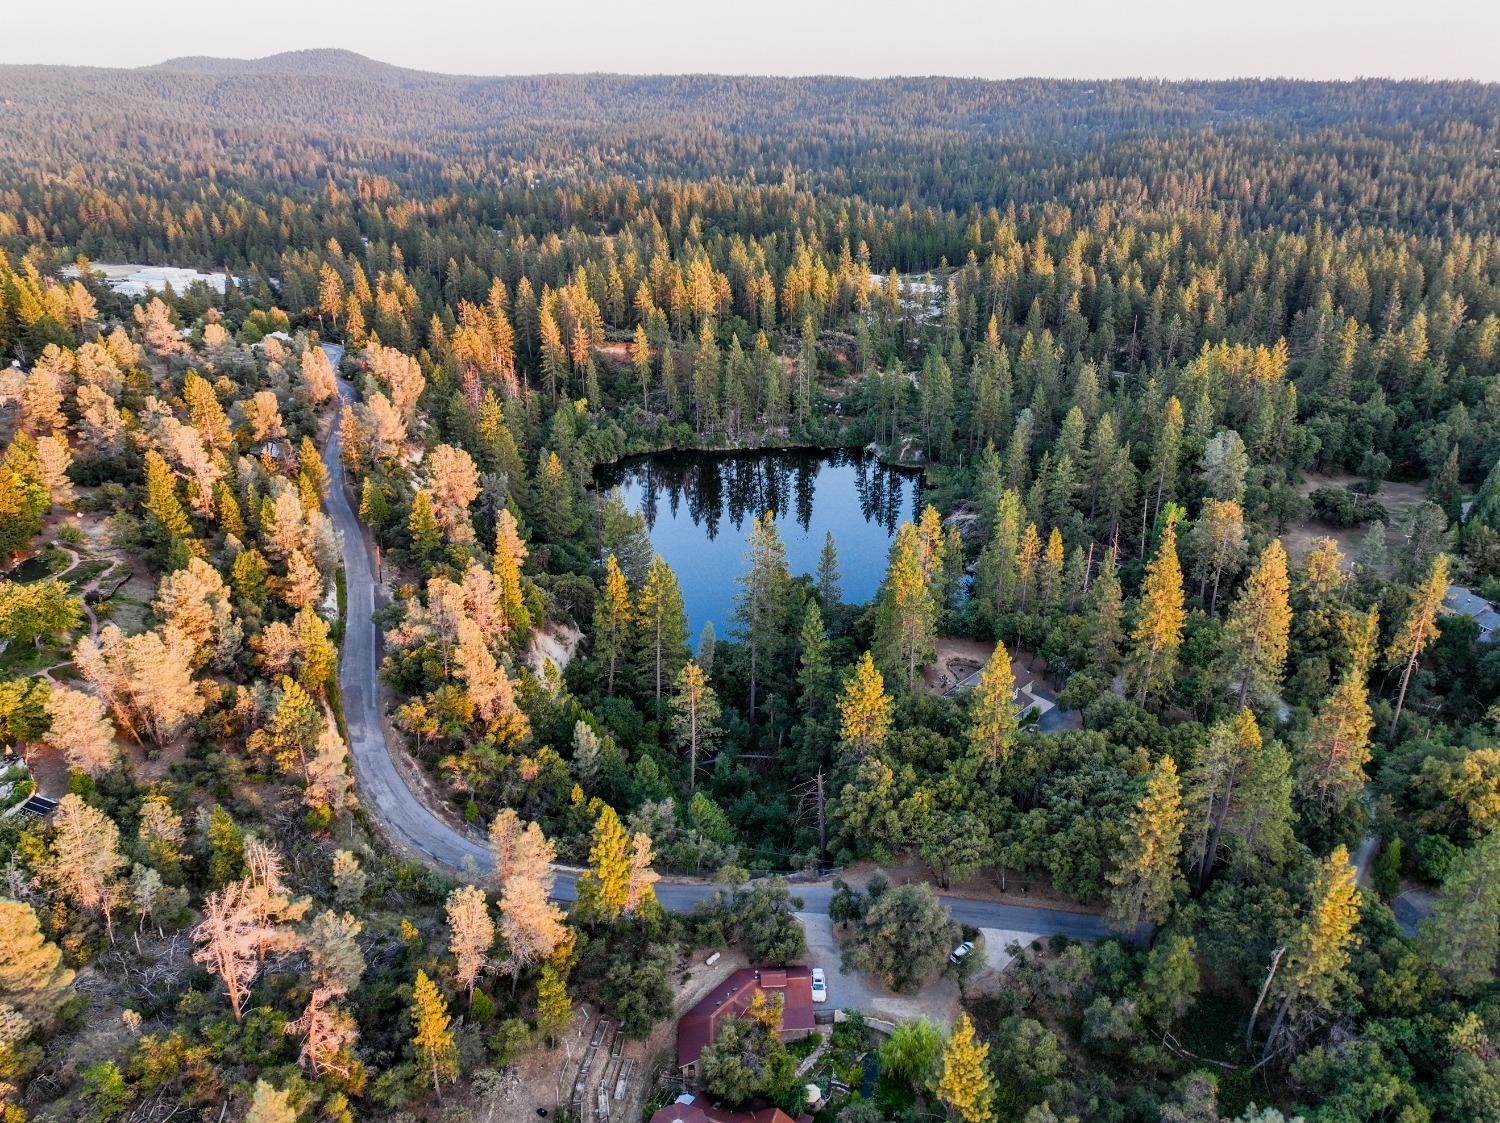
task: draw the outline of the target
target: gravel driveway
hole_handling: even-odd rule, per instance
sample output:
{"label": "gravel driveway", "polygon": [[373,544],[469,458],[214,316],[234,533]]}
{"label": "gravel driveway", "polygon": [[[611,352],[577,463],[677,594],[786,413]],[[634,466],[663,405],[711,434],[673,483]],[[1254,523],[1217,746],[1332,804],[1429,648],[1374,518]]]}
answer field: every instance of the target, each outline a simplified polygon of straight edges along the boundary
{"label": "gravel driveway", "polygon": [[862,971],[840,972],[841,959],[831,920],[826,913],[798,913],[807,937],[809,965],[822,967],[825,972],[829,994],[826,1010],[853,1008],[865,1014],[896,1022],[907,1021],[922,1017],[944,1028],[950,1027],[956,1018],[959,1006],[959,990],[952,978],[939,978],[912,994],[896,995]]}

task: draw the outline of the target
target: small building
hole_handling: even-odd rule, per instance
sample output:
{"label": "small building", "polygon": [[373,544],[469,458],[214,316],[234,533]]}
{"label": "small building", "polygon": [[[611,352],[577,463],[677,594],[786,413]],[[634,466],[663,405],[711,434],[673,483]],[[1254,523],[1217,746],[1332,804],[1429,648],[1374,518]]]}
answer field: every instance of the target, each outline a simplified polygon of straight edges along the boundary
{"label": "small building", "polygon": [[1467,588],[1455,585],[1448,585],[1443,602],[1443,610],[1446,614],[1468,616],[1479,625],[1479,643],[1491,643],[1500,635],[1500,612],[1493,603],[1477,595]]}
{"label": "small building", "polygon": [[732,973],[680,1019],[677,1034],[678,1063],[686,1079],[692,1081],[697,1075],[696,1066],[702,1051],[715,1038],[721,1025],[729,1018],[745,1016],[755,996],[763,992],[768,998],[780,997],[782,1001],[780,1038],[785,1042],[807,1036],[816,1027],[811,991],[811,970],[806,966],[781,968],[743,968]]}
{"label": "small building", "polygon": [[805,1115],[795,1120],[779,1108],[769,1107],[751,1111],[737,1111],[712,1105],[703,1097],[685,1093],[674,1102],[663,1106],[652,1115],[650,1123],[809,1123],[810,1117]]}

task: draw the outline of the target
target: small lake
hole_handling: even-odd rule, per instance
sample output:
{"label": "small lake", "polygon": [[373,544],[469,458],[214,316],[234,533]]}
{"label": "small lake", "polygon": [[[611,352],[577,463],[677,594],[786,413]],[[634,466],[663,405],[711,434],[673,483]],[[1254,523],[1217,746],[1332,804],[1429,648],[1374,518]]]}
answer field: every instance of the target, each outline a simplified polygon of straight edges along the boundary
{"label": "small lake", "polygon": [[673,567],[681,587],[694,646],[705,622],[712,622],[717,637],[728,636],[739,578],[746,570],[747,539],[752,521],[768,510],[774,511],[792,575],[815,574],[826,533],[832,532],[837,547],[844,603],[869,601],[884,577],[889,546],[900,522],[916,519],[920,509],[920,473],[891,468],[860,452],[790,451],[746,454],[666,453],[628,460],[599,471],[600,487],[620,489],[627,507],[644,515],[654,548]]}

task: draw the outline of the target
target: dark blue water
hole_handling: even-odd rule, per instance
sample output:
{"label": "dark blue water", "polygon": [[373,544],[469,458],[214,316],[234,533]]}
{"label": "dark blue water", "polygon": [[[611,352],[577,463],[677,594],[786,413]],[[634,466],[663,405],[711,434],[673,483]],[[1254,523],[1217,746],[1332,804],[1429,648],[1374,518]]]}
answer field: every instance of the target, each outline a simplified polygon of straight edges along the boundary
{"label": "dark blue water", "polygon": [[694,645],[705,622],[712,622],[717,637],[728,637],[739,578],[746,570],[747,538],[751,523],[765,511],[774,511],[792,575],[815,574],[826,534],[831,531],[837,545],[843,602],[856,603],[871,599],[884,576],[889,546],[898,525],[919,515],[920,478],[916,473],[888,468],[872,457],[853,452],[779,452],[748,454],[667,453],[627,461],[600,473],[600,485],[620,488],[627,508],[644,514],[655,550],[672,566],[680,582]]}

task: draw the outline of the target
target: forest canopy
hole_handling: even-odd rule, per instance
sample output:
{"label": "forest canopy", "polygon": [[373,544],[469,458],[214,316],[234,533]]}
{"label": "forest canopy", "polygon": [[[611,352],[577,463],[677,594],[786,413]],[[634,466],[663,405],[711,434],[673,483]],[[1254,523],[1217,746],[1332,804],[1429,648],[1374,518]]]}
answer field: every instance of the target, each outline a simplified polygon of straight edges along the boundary
{"label": "forest canopy", "polygon": [[[0,66],[0,722],[7,809],[40,792],[57,805],[0,819],[0,1119],[304,1120],[447,1118],[500,1103],[524,1065],[560,1065],[580,1001],[633,1041],[656,1040],[695,949],[735,945],[756,961],[800,961],[808,949],[787,875],[867,863],[927,884],[829,889],[848,967],[917,993],[946,971],[966,987],[952,1034],[916,1021],[867,1051],[862,1022],[841,1023],[832,1056],[874,1056],[881,1076],[841,1123],[947,1116],[965,1120],[1500,1120],[1500,654],[1493,644],[1500,566],[1500,88],[1461,82],[1134,81],[431,75],[316,50],[252,61],[186,58],[139,70]],[[690,637],[680,577],[599,470],[633,454],[856,448],[922,475],[922,506],[894,528],[880,590],[865,604],[846,598],[832,537],[812,573],[794,573],[773,511],[752,510],[728,628]],[[1104,939],[1035,941],[978,997],[943,895],[957,888],[1026,909],[1038,898],[1093,920]],[[430,816],[484,862],[437,867],[395,846],[350,760],[361,698],[389,702],[374,722]],[[724,1097],[801,1112],[806,1086],[764,1005],[706,1054]],[[340,650],[371,605],[381,654],[352,693]],[[133,291],[114,274],[127,264],[198,268],[214,282]],[[984,654],[956,690],[933,670],[954,643]],[[695,913],[662,906],[659,871],[698,887]]]}

